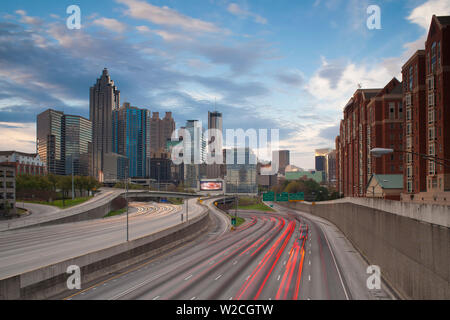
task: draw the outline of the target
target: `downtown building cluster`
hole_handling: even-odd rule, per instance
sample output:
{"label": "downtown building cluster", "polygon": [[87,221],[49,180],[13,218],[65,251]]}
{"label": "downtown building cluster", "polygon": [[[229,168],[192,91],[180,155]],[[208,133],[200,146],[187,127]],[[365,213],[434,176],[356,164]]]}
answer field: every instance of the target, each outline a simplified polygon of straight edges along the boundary
{"label": "downtown building cluster", "polygon": [[[450,204],[450,26],[450,17],[441,17],[433,16],[424,50],[419,50],[402,66],[402,82],[394,78],[383,88],[357,90],[344,108],[344,116],[340,124],[340,132],[336,140],[336,166],[337,188],[342,195],[348,197],[372,197],[396,200],[442,204]],[[381,156],[371,152],[375,148],[391,149],[395,152]]]}
{"label": "downtown building cluster", "polygon": [[[223,192],[227,189],[239,193],[256,194],[258,190],[256,157],[248,147],[241,150],[245,157],[244,163],[205,164],[208,146],[215,138],[206,135],[200,120],[187,120],[186,125],[177,129],[171,112],[167,112],[161,120],[158,112],[151,113],[148,109],[136,107],[127,102],[120,104],[120,92],[105,67],[95,84],[90,88],[89,119],[74,115],[67,115],[60,111],[48,109],[37,116],[37,155],[48,173],[59,175],[87,175],[95,177],[100,182],[110,185],[126,180],[143,185],[177,185],[181,183],[187,188],[199,190],[201,180],[221,180]],[[176,165],[172,160],[172,149],[181,144],[184,152],[191,154],[191,162]],[[215,129],[222,133],[222,114],[217,112],[208,112],[208,130]],[[221,140],[212,153],[220,152],[225,162],[228,152],[239,153],[238,149],[224,149]],[[187,132],[189,139],[183,139]]]}

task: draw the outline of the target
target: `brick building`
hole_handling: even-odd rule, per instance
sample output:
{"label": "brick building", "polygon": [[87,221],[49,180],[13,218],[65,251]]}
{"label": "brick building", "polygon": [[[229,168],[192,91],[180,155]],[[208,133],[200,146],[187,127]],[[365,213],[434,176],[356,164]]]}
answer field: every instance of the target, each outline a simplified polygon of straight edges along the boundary
{"label": "brick building", "polygon": [[427,165],[426,161],[423,157],[411,154],[413,153],[426,154],[426,120],[427,115],[426,106],[425,67],[425,50],[418,50],[405,64],[402,69],[403,85],[403,98],[406,114],[404,120],[405,146],[405,150],[410,153],[405,154],[404,178],[404,193],[411,195],[426,191],[426,185]]}
{"label": "brick building", "polygon": [[406,163],[404,185],[402,200],[423,203],[450,204],[450,116],[450,56],[450,16],[438,17],[434,15],[432,18],[424,50],[417,51],[404,66],[402,71],[404,80],[408,82],[404,87],[404,99],[407,110],[406,125],[405,131],[406,135],[406,150],[428,156],[436,161],[427,160],[422,156],[406,154]]}
{"label": "brick building", "polygon": [[403,149],[403,117],[402,88],[401,83],[394,77],[383,89],[358,89],[344,108],[344,118],[341,122],[340,129],[340,135],[336,139],[337,185],[340,193],[346,196],[361,197],[366,196],[367,184],[373,173],[380,174],[403,174],[403,155],[395,154],[387,157],[377,158],[370,156],[370,150],[374,148],[382,148]]}
{"label": "brick building", "polygon": [[39,154],[33,154],[14,151],[0,151],[0,164],[10,164],[15,166],[16,170],[16,176],[22,174],[40,175],[44,175],[47,173],[45,164],[40,158]]}

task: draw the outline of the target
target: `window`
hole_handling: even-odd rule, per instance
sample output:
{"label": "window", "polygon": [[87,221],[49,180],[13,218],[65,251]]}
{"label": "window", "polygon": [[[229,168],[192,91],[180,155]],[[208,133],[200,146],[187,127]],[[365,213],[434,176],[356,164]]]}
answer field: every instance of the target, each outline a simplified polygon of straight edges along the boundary
{"label": "window", "polygon": [[429,140],[434,140],[435,138],[435,129],[436,128],[432,127],[428,129],[429,136]]}
{"label": "window", "polygon": [[428,98],[428,106],[435,106],[435,97],[434,93],[429,93]]}
{"label": "window", "polygon": [[412,91],[413,87],[413,67],[412,65],[409,69],[409,91]]}
{"label": "window", "polygon": [[413,186],[412,181],[408,181],[407,184],[408,193],[412,193],[413,191]]}
{"label": "window", "polygon": [[395,103],[389,103],[389,119],[394,119],[395,115]]}
{"label": "window", "polygon": [[406,133],[407,135],[411,135],[412,133],[412,127],[411,123],[407,123],[406,128]]}
{"label": "window", "polygon": [[428,123],[430,124],[434,122],[435,120],[435,110],[429,110],[428,113]]}
{"label": "window", "polygon": [[429,161],[429,173],[430,175],[434,175],[435,173],[435,163],[431,161]]}
{"label": "window", "polygon": [[429,78],[428,76],[428,90],[434,90],[434,76],[430,76]]}
{"label": "window", "polygon": [[407,121],[411,121],[412,119],[412,113],[411,109],[408,109],[406,115],[406,119]]}
{"label": "window", "polygon": [[435,156],[435,144],[433,143],[429,145],[429,155],[431,156]]}
{"label": "window", "polygon": [[412,105],[412,99],[411,94],[407,94],[405,97],[405,102],[407,107]]}

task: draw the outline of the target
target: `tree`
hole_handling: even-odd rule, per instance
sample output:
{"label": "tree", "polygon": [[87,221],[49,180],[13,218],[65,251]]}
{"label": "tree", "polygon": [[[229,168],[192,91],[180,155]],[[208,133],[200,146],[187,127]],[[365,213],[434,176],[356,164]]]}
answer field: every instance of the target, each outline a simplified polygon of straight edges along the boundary
{"label": "tree", "polygon": [[65,207],[65,197],[68,192],[68,191],[72,189],[72,181],[71,176],[58,176],[57,179],[57,187],[61,190],[63,198],[63,207]]}

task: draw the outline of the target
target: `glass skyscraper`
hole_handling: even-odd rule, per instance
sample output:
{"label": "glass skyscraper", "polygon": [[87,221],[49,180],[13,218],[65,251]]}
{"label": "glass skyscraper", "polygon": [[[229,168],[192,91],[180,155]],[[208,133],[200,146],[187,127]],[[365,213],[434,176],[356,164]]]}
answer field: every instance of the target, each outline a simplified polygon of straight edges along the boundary
{"label": "glass skyscraper", "polygon": [[65,160],[65,174],[68,175],[72,174],[72,166],[73,168],[73,175],[79,175],[86,176],[90,174],[89,166],[90,164],[90,152],[92,141],[92,125],[89,120],[80,116],[68,115],[64,115],[64,122]]}
{"label": "glass skyscraper", "polygon": [[252,152],[250,148],[234,148],[226,150],[226,169],[227,167],[225,182],[226,180],[226,192],[229,193],[258,194],[257,175],[257,166],[256,155]]}
{"label": "glass skyscraper", "polygon": [[73,175],[91,175],[90,163],[91,164],[90,158],[92,151],[92,126],[89,120],[80,116],[70,115],[66,115],[62,112],[48,109],[37,116],[37,144],[38,154],[47,167],[47,172],[58,175],[68,175],[72,174],[72,162],[73,164]]}
{"label": "glass skyscraper", "polygon": [[150,118],[148,110],[130,106],[129,102],[124,104],[122,107],[112,112],[113,132],[113,152],[126,156],[129,160],[128,176],[135,178],[143,178],[149,176],[150,149],[149,136]]}

